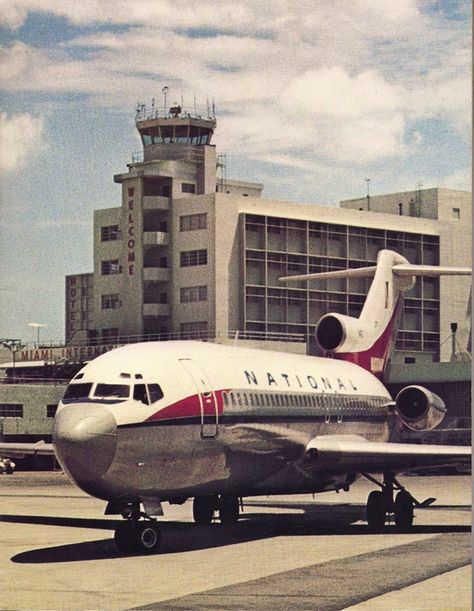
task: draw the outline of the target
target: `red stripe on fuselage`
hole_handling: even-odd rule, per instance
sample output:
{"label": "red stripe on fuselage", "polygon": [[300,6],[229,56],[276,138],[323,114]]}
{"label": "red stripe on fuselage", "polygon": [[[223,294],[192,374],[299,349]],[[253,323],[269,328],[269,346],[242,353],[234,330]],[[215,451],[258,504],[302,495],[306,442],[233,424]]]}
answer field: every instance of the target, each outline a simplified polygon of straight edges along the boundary
{"label": "red stripe on fuselage", "polygon": [[[196,394],[180,400],[163,408],[145,420],[148,421],[167,420],[174,419],[197,417],[201,417],[201,410],[200,395]],[[223,413],[223,394],[224,390],[214,391],[215,400],[206,401],[206,396],[202,395],[203,413],[206,416],[215,416],[216,412],[216,404],[217,406],[217,412],[219,415]]]}

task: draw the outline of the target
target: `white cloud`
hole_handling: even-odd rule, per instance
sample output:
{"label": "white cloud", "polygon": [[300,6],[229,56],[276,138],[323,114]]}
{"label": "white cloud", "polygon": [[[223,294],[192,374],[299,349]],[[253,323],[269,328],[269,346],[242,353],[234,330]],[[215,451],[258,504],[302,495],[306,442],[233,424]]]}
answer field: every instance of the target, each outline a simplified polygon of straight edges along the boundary
{"label": "white cloud", "polygon": [[373,70],[361,72],[351,77],[340,65],[334,67],[308,71],[291,80],[281,98],[281,103],[297,112],[303,112],[310,115],[340,118],[354,118],[374,113],[392,111],[399,106],[397,87],[389,84],[378,74]]}
{"label": "white cloud", "polygon": [[45,145],[43,140],[44,128],[44,121],[42,117],[36,117],[27,113],[21,114],[16,114],[9,117],[6,113],[0,112],[0,171],[10,171],[22,165],[30,155],[35,154],[44,149]]}
{"label": "white cloud", "polygon": [[[225,149],[242,149],[249,156],[304,168],[319,160],[358,164],[404,155],[407,146],[405,130],[406,123],[439,118],[459,130],[469,127],[470,92],[470,64],[466,52],[466,35],[461,26],[427,10],[431,5],[412,0],[383,3],[378,0],[359,0],[337,3],[327,0],[315,3],[303,0],[266,0],[237,4],[230,0],[202,0],[197,11],[185,0],[155,0],[120,0],[111,12],[109,4],[101,0],[80,3],[51,0],[46,8],[42,0],[10,0],[14,24],[25,18],[29,11],[47,12],[80,25],[105,24],[111,27],[40,50],[18,41],[5,50],[0,75],[0,87],[13,92],[30,91],[59,93],[81,93],[97,106],[132,110],[137,100],[159,99],[162,85],[170,85],[170,97],[183,95],[189,106],[195,92],[200,104],[210,94],[216,99],[219,121],[219,142]],[[113,25],[127,24],[134,27],[117,31]],[[189,35],[191,29],[213,35]],[[424,135],[417,125],[410,130],[419,132],[419,142]]]}

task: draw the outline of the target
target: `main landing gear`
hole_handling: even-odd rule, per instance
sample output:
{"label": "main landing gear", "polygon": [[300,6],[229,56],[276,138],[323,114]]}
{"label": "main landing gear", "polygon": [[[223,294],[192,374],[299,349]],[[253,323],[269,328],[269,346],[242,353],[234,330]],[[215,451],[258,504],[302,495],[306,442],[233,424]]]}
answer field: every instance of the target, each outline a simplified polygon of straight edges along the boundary
{"label": "main landing gear", "polygon": [[210,495],[208,496],[195,497],[193,503],[193,516],[196,524],[202,525],[206,525],[211,523],[214,517],[215,512],[218,512],[221,524],[228,525],[234,524],[238,521],[239,515],[239,498],[235,496],[225,495]]}
{"label": "main landing gear", "polygon": [[[411,528],[413,524],[414,512],[414,506],[421,507],[425,507],[435,501],[435,498],[430,498],[420,503],[398,482],[392,473],[385,473],[383,477],[383,483],[378,482],[374,477],[364,473],[362,475],[372,482],[380,486],[381,490],[377,491],[372,491],[369,495],[367,502],[366,511],[367,522],[370,529],[377,531],[381,531],[384,527],[388,518],[393,516],[396,527],[400,530],[407,530]],[[398,491],[394,499],[394,491]]]}
{"label": "main landing gear", "polygon": [[161,535],[157,521],[149,516],[145,513],[140,511],[138,504],[133,504],[125,509],[122,514],[125,519],[117,528],[115,532],[114,539],[117,546],[122,552],[137,552],[150,554],[157,552],[161,539]]}

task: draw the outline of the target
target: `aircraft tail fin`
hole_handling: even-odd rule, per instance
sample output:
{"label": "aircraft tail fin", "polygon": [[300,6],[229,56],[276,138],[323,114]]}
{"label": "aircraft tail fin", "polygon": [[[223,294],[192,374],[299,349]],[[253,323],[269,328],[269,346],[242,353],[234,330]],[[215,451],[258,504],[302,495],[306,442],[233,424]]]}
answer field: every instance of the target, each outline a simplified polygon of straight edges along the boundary
{"label": "aircraft tail fin", "polygon": [[316,339],[318,344],[326,354],[333,354],[335,358],[353,362],[372,372],[376,376],[383,377],[394,345],[400,315],[403,308],[404,294],[412,288],[417,276],[469,275],[473,272],[467,268],[453,268],[423,265],[413,265],[395,251],[381,250],[378,254],[376,266],[279,278],[283,281],[321,280],[336,278],[352,278],[373,277],[372,282],[359,318],[355,318],[338,313],[328,313],[319,320],[316,329]]}

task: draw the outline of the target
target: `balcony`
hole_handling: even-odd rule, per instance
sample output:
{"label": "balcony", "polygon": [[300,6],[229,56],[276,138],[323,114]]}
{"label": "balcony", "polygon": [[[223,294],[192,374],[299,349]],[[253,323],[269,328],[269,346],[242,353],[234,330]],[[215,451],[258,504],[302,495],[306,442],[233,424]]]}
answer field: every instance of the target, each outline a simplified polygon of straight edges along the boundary
{"label": "balcony", "polygon": [[168,304],[156,303],[147,303],[143,305],[143,315],[153,317],[166,317],[170,315],[170,307]]}
{"label": "balcony", "polygon": [[169,268],[159,267],[147,267],[143,269],[143,280],[147,281],[166,282],[170,280],[171,274]]}
{"label": "balcony", "polygon": [[143,210],[170,210],[170,200],[168,197],[158,196],[143,196]]}
{"label": "balcony", "polygon": [[143,233],[143,244],[148,246],[152,245],[157,246],[167,246],[169,243],[169,233],[165,232],[153,231],[147,231]]}

